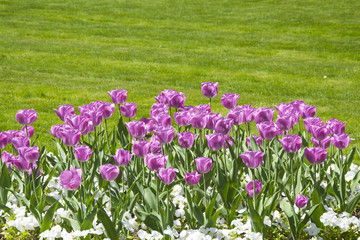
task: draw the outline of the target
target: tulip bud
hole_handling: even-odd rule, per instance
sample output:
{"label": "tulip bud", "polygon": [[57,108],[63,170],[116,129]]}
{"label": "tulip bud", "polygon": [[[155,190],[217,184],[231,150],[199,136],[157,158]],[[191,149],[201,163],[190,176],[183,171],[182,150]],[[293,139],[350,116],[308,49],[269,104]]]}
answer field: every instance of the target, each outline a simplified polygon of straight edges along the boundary
{"label": "tulip bud", "polygon": [[242,160],[248,168],[258,168],[261,164],[263,162],[263,158],[264,154],[262,151],[258,150],[259,151],[245,151],[245,153],[240,155],[240,156]]}
{"label": "tulip bud", "polygon": [[32,109],[22,109],[24,110],[19,110],[15,117],[18,122],[23,125],[27,125],[31,124],[36,120],[38,116],[36,111]]}
{"label": "tulip bud", "polygon": [[309,198],[308,198],[303,195],[298,194],[296,197],[295,204],[298,208],[302,208],[306,206],[308,202]]}
{"label": "tulip bud", "polygon": [[118,149],[116,152],[116,155],[111,156],[115,159],[115,160],[117,164],[123,167],[128,165],[133,155],[134,154],[130,154],[130,152],[122,149]]}
{"label": "tulip bud", "polygon": [[115,180],[118,176],[120,172],[119,167],[115,165],[110,164],[106,164],[99,167],[100,168],[100,172],[104,180],[109,181]]}
{"label": "tulip bud", "polygon": [[212,160],[210,158],[204,157],[199,157],[195,159],[196,167],[198,171],[198,172],[202,173],[206,173],[210,171],[212,167]]}
{"label": "tulip bud", "polygon": [[212,98],[216,97],[218,93],[218,89],[219,83],[217,82],[203,82],[201,85],[201,91],[204,96],[208,98]]}
{"label": "tulip bud", "polygon": [[[246,190],[249,196],[253,198],[254,196],[254,181],[250,181],[246,186]],[[262,188],[262,183],[256,179],[255,182],[255,194],[256,196],[261,192]]]}
{"label": "tulip bud", "polygon": [[85,162],[89,160],[93,152],[94,151],[91,151],[90,147],[85,145],[77,145],[74,149],[74,153],[77,160],[81,162]]}

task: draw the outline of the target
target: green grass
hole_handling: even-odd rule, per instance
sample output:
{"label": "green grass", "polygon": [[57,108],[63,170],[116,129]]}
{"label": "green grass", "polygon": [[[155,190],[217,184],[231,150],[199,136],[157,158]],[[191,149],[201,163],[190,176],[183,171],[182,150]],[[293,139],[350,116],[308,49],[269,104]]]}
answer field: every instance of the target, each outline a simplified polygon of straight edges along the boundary
{"label": "green grass", "polygon": [[[122,1],[110,0],[94,1],[60,0],[46,1],[0,0],[0,131],[20,128],[14,117],[18,109],[33,108],[38,111],[39,118],[34,124],[42,144],[49,144],[50,136],[46,133],[52,124],[61,123],[52,109],[63,104],[72,104],[76,107],[97,100],[110,101],[107,91],[119,88],[128,90],[128,100],[138,104],[138,118],[149,115],[149,110],[156,96],[164,89],[173,88],[186,94],[186,104],[199,104],[208,101],[201,95],[200,84],[205,81],[218,81],[220,93],[215,100],[215,111],[225,112],[220,103],[220,96],[224,93],[233,92],[242,94],[238,104],[251,104],[255,107],[269,106],[298,99],[317,106],[317,114],[325,120],[336,118],[346,123],[346,132],[356,139],[360,138],[360,76],[360,1],[333,0],[323,1],[312,0],[296,1],[218,1],[160,0]],[[357,140],[351,146],[360,146]]]}

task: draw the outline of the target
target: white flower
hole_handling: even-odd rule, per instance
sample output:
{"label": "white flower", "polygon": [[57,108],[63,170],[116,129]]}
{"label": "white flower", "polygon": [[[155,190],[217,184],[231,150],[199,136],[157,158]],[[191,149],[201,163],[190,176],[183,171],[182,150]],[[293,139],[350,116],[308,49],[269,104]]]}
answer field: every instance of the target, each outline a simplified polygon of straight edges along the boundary
{"label": "white flower", "polygon": [[161,240],[163,237],[164,236],[160,233],[156,231],[152,231],[151,234],[151,239],[153,239],[158,240],[156,239]]}
{"label": "white flower", "polygon": [[223,229],[224,230],[218,230],[217,233],[217,239],[230,239],[230,234],[231,230],[227,230]]}
{"label": "white flower", "polygon": [[261,233],[249,232],[246,234],[246,237],[250,240],[261,240],[263,239]]}
{"label": "white flower", "polygon": [[40,240],[45,239],[50,239],[52,240],[52,239],[56,240],[54,239],[62,237],[61,236],[62,228],[60,227],[62,226],[56,225],[49,230],[47,230],[43,232],[38,236],[40,236]]}
{"label": "white flower", "polygon": [[147,228],[146,224],[145,224],[142,222],[141,221],[140,228],[146,230]]}
{"label": "white flower", "polygon": [[320,231],[314,223],[309,223],[305,229],[303,231],[309,232],[307,233],[311,236],[316,236]]}
{"label": "white flower", "polygon": [[175,220],[174,223],[174,227],[179,228],[177,227],[181,227],[181,224],[180,220]]}
{"label": "white flower", "polygon": [[181,186],[181,185],[178,184],[174,186],[171,193],[170,193],[172,197],[181,196],[184,194],[183,190]]}
{"label": "white flower", "polygon": [[169,226],[167,226],[167,228],[164,232],[164,234],[169,235],[174,238],[174,237],[177,238],[179,237],[179,233],[174,229],[173,229]]}
{"label": "white flower", "polygon": [[264,224],[268,226],[271,226],[271,221],[269,217],[267,216],[265,216],[264,220]]}
{"label": "white flower", "polygon": [[179,208],[181,209],[176,209],[175,214],[176,217],[179,218],[184,218],[185,216],[185,212],[183,208]]}
{"label": "white flower", "polygon": [[345,176],[345,180],[348,182],[352,180],[353,180],[354,176],[355,178],[356,172],[352,171],[348,171],[350,172],[347,172]]}
{"label": "white flower", "polygon": [[136,217],[134,218],[133,219],[129,211],[128,211],[126,212],[125,212],[122,218],[122,223],[123,223],[125,228],[130,231],[132,232],[136,230],[138,230],[138,224],[136,220]]}
{"label": "white flower", "polygon": [[147,233],[147,232],[143,230],[139,230],[137,234],[137,235],[141,240],[146,239],[150,239],[151,237],[151,235]]}

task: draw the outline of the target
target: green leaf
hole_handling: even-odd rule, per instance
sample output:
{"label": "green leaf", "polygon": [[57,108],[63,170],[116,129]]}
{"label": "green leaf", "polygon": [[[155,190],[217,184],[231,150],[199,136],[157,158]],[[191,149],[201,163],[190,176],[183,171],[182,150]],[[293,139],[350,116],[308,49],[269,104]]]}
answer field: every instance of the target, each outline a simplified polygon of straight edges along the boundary
{"label": "green leaf", "polygon": [[97,216],[99,220],[103,225],[105,229],[106,235],[106,236],[112,240],[116,240],[118,239],[118,235],[116,230],[115,227],[114,223],[112,222],[107,214],[103,209],[99,208],[97,212]]}
{"label": "green leaf", "polygon": [[144,188],[144,200],[146,204],[147,204],[150,209],[154,209],[157,213],[158,211],[158,203],[159,199],[157,199],[155,195],[151,190],[150,188],[146,188],[145,190]]}
{"label": "green leaf", "polygon": [[162,232],[162,223],[161,216],[155,212],[147,213],[143,211],[137,210],[135,210],[135,215],[143,222],[144,222],[146,226],[154,230]]}
{"label": "green leaf", "polygon": [[354,190],[359,183],[360,181],[360,171],[358,171],[356,175],[354,177],[350,185],[350,192],[354,192]]}
{"label": "green leaf", "polygon": [[40,232],[43,232],[49,229],[51,225],[54,213],[57,208],[58,204],[58,202],[55,202],[47,211],[43,219],[41,227]]}
{"label": "green leaf", "polygon": [[200,208],[200,207],[195,204],[194,207],[194,215],[197,221],[202,225],[204,225],[204,218],[203,213]]}
{"label": "green leaf", "polygon": [[5,190],[11,187],[11,179],[9,174],[8,171],[6,164],[2,164],[1,174],[0,179],[0,203],[5,204],[7,203],[8,197],[8,190]]}
{"label": "green leaf", "polygon": [[215,194],[215,195],[212,199],[210,203],[206,208],[205,211],[205,215],[208,220],[211,216],[214,209],[214,208],[216,201],[217,194]]}
{"label": "green leaf", "polygon": [[352,214],[360,200],[360,192],[358,192],[351,200],[347,205],[345,209],[345,211],[351,214]]}
{"label": "green leaf", "polygon": [[60,217],[62,218],[68,222],[71,226],[74,231],[80,231],[81,229],[80,225],[78,221],[71,218],[64,217]]}
{"label": "green leaf", "polygon": [[321,204],[317,204],[313,206],[312,207],[307,213],[306,213],[304,218],[299,224],[299,225],[297,229],[297,233],[299,233],[300,234],[305,227],[312,215],[317,209],[320,205]]}
{"label": "green leaf", "polygon": [[293,239],[297,239],[297,231],[296,231],[298,223],[297,224],[297,219],[295,214],[294,211],[293,207],[289,202],[282,200],[280,203],[280,207],[284,212],[288,220],[290,229]]}
{"label": "green leaf", "polygon": [[314,222],[317,226],[319,228],[323,226],[323,225],[320,220],[321,215],[322,215],[325,211],[322,201],[323,202],[317,190],[315,189],[314,189],[311,194],[312,201],[312,205],[314,206],[318,204],[319,204],[319,206],[314,212],[311,217],[313,223]]}
{"label": "green leaf", "polygon": [[84,230],[87,230],[91,228],[93,223],[93,221],[96,215],[97,211],[96,207],[95,209],[94,209],[88,214],[87,215],[82,223],[80,228],[81,228],[82,232]]}
{"label": "green leaf", "polygon": [[60,158],[59,160],[66,163],[67,162],[67,158],[65,153],[63,149],[59,143],[55,140],[54,140],[56,144],[58,152]]}

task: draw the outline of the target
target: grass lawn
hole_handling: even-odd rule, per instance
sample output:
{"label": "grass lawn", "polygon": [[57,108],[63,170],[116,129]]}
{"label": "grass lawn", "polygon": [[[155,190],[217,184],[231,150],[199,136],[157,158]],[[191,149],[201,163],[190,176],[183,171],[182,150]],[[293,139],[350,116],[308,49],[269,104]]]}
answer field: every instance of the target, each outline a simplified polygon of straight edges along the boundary
{"label": "grass lawn", "polygon": [[[186,104],[199,104],[207,101],[200,92],[200,83],[206,81],[218,81],[220,93],[214,101],[215,111],[225,112],[220,103],[220,96],[224,93],[233,92],[241,94],[238,104],[251,104],[255,107],[268,106],[299,99],[317,107],[317,115],[325,120],[336,118],[346,123],[346,132],[356,139],[360,139],[360,1],[335,0],[319,1],[315,0],[291,1],[243,1],[239,0],[219,1],[160,0],[156,1],[79,0],[0,0],[0,131],[20,128],[14,117],[19,109],[34,108],[40,116],[34,125],[40,136],[40,145],[52,145],[49,130],[51,125],[61,123],[52,109],[63,104],[72,104],[76,107],[97,100],[111,101],[107,91],[119,88],[128,90],[128,101],[138,103],[138,118],[149,115],[149,110],[156,96],[164,89],[173,88],[186,94]],[[351,146],[360,146],[359,141],[355,141]]]}

